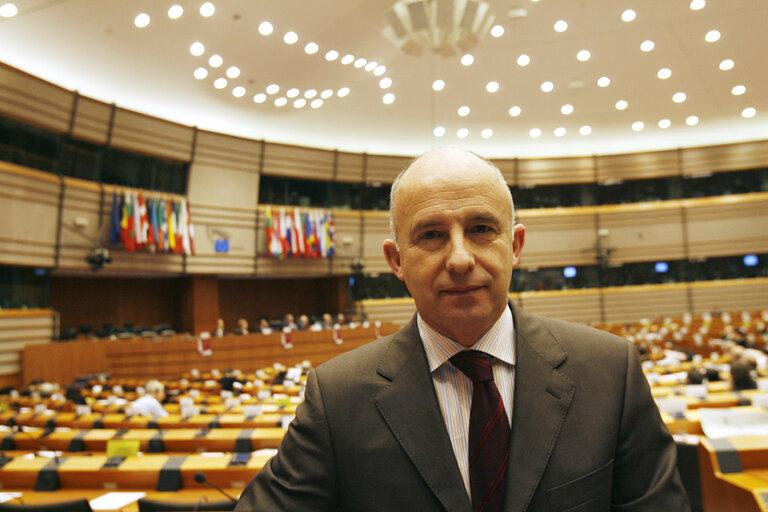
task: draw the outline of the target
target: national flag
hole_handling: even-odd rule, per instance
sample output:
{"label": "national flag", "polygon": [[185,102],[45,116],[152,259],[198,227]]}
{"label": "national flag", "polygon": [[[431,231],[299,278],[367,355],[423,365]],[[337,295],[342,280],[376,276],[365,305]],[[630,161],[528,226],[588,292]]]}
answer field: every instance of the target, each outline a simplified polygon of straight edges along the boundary
{"label": "national flag", "polygon": [[191,250],[189,234],[189,225],[187,215],[187,204],[185,199],[181,199],[178,204],[179,210],[180,228],[182,239],[182,243],[183,249],[185,254],[189,255],[191,254]]}
{"label": "national flag", "polygon": [[287,224],[287,234],[289,249],[289,254],[294,257],[298,252],[298,242],[296,236],[296,228],[293,224],[293,213],[289,211],[286,218]]}
{"label": "national flag", "polygon": [[140,242],[142,247],[146,245],[148,241],[148,232],[149,228],[147,207],[145,199],[143,193],[139,191],[138,195],[139,213],[140,223],[139,232]]}
{"label": "national flag", "polygon": [[294,210],[294,225],[295,235],[297,242],[297,251],[294,252],[294,256],[297,257],[304,255],[305,251],[305,242],[303,225],[302,216],[300,211],[298,208]]}
{"label": "national flag", "polygon": [[305,258],[310,258],[312,255],[312,233],[311,224],[310,211],[308,211],[303,214],[303,218],[305,229],[304,228],[305,244],[305,250],[304,254]]}
{"label": "national flag", "polygon": [[158,250],[164,251],[168,251],[168,241],[167,234],[168,228],[166,210],[166,201],[162,198],[158,200],[157,208],[158,226]]}
{"label": "national flag", "polygon": [[113,201],[112,218],[110,234],[110,245],[113,247],[117,247],[121,240],[121,206],[116,189],[113,193]]}
{"label": "national flag", "polygon": [[328,238],[327,231],[327,217],[324,212],[320,218],[319,225],[320,257],[326,257],[327,253]]}
{"label": "national flag", "polygon": [[142,241],[140,233],[141,229],[141,216],[138,198],[138,194],[136,192],[132,192],[131,196],[132,198],[132,210],[133,216],[132,236],[134,240],[135,248],[140,248]]}
{"label": "national flag", "polygon": [[174,234],[175,232],[175,252],[179,254],[184,253],[183,238],[182,228],[181,223],[181,211],[180,204],[178,200],[173,200],[174,227],[175,227]]}
{"label": "national flag", "polygon": [[156,249],[156,236],[155,221],[153,216],[153,212],[155,203],[154,199],[150,197],[146,201],[148,224],[147,241],[147,245],[153,253]]}
{"label": "national flag", "polygon": [[267,252],[269,256],[273,256],[272,246],[273,236],[273,221],[271,207],[267,205],[265,213],[265,228],[266,246]]}
{"label": "national flag", "polygon": [[166,210],[168,222],[168,246],[171,252],[176,252],[176,236],[175,232],[176,230],[175,221],[175,217],[173,209],[173,200],[169,199],[166,203]]}
{"label": "national flag", "polygon": [[189,246],[190,250],[189,254],[193,255],[195,254],[194,239],[194,228],[192,223],[191,218],[189,207],[189,203],[185,200],[186,211],[187,231],[189,242]]}
{"label": "national flag", "polygon": [[327,228],[326,232],[328,237],[327,246],[327,250],[326,257],[333,257],[335,253],[335,222],[334,218],[333,213],[329,211],[328,216]]}
{"label": "national flag", "polygon": [[288,227],[284,208],[280,208],[280,226],[279,234],[282,251],[281,252],[281,258],[286,258],[289,252],[288,233]]}

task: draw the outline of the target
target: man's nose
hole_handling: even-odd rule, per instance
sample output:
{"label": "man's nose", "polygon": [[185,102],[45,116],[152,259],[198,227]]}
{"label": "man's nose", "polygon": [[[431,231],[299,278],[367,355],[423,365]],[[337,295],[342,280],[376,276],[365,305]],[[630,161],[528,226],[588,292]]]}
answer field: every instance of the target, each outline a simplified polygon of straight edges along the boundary
{"label": "man's nose", "polygon": [[468,272],[474,267],[475,259],[467,240],[464,238],[463,234],[453,234],[451,237],[448,250],[449,252],[446,263],[446,269],[450,272],[462,274]]}

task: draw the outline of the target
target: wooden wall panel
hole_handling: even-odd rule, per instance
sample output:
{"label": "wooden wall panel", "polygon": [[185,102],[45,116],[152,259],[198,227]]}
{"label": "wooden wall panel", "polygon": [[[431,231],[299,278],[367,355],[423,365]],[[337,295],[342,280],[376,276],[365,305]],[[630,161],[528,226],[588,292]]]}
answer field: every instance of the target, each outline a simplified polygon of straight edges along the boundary
{"label": "wooden wall panel", "polygon": [[364,273],[391,272],[383,254],[382,245],[385,240],[391,237],[391,233],[389,227],[389,216],[388,212],[374,211],[366,211],[363,218],[364,226],[364,231],[362,244],[364,268]]}
{"label": "wooden wall panel", "polygon": [[344,182],[359,183],[363,181],[364,155],[354,153],[338,152],[337,158],[336,181]]}
{"label": "wooden wall panel", "polygon": [[256,168],[249,172],[244,172],[240,169],[206,165],[196,160],[190,167],[188,196],[192,205],[197,204],[212,207],[221,207],[225,209],[237,208],[255,211],[258,202],[259,176],[256,172]]}
{"label": "wooden wall panel", "polygon": [[266,143],[265,148],[264,165],[261,173],[277,176],[296,178],[311,179],[322,181],[331,181],[333,177],[334,151],[270,143]]}
{"label": "wooden wall panel", "polygon": [[356,307],[355,311],[362,311],[371,322],[377,321],[388,322],[401,326],[410,321],[413,316],[416,312],[415,304],[412,298],[393,298],[391,299],[367,299],[354,304]]}
{"label": "wooden wall panel", "polygon": [[600,229],[608,229],[608,235],[602,240],[603,248],[611,250],[610,257],[611,263],[619,263],[645,261],[656,261],[664,259],[682,259],[684,255],[682,216],[680,211],[681,203],[676,201],[661,202],[603,207],[599,207]]}
{"label": "wooden wall panel", "polygon": [[336,240],[336,250],[335,255],[332,261],[332,268],[331,272],[336,275],[348,275],[352,272],[350,265],[361,256],[361,228],[362,216],[360,211],[334,210],[334,216]]}
{"label": "wooden wall panel", "polygon": [[667,316],[680,316],[688,311],[688,304],[686,288],[684,283],[669,285],[649,285],[607,288],[603,288],[603,294],[605,317],[603,321],[608,322],[636,321],[642,318],[654,318],[660,315]]}
{"label": "wooden wall panel", "polygon": [[508,185],[515,185],[516,180],[518,161],[517,159],[495,159],[491,161],[501,172],[505,180]]}
{"label": "wooden wall panel", "polygon": [[88,141],[95,144],[106,144],[108,140],[110,118],[113,106],[83,96],[79,96],[77,102],[72,135],[76,138]]}
{"label": "wooden wall panel", "polygon": [[194,133],[193,128],[118,108],[115,112],[114,124],[111,145],[118,148],[172,159],[184,162],[190,161],[192,153],[192,144]]}
{"label": "wooden wall panel", "polygon": [[22,357],[23,362],[21,376],[21,380],[25,386],[35,379],[40,379],[61,384],[63,386],[70,384],[79,376],[108,371],[108,364],[106,355],[107,341],[72,341],[64,343],[47,343],[25,347]]}
{"label": "wooden wall panel", "polygon": [[0,199],[2,215],[0,215],[0,263],[33,266],[53,267],[55,256],[55,246],[60,188],[60,181],[58,177],[49,173],[28,169],[12,164],[0,162]]}
{"label": "wooden wall panel", "polygon": [[582,290],[524,292],[519,294],[517,303],[523,307],[526,311],[548,317],[582,323],[589,323],[594,322],[601,317],[600,298],[600,289],[584,289]]}
{"label": "wooden wall panel", "polygon": [[227,169],[258,173],[262,154],[262,142],[199,130],[198,132],[193,165],[200,165],[216,169]]}
{"label": "wooden wall panel", "polygon": [[614,155],[607,155],[597,156],[597,182],[675,176],[680,174],[679,156],[677,150]]}
{"label": "wooden wall panel", "polygon": [[582,157],[538,159],[524,159],[518,160],[517,182],[513,184],[520,186],[528,186],[547,185],[565,183],[587,183],[594,182],[595,168],[594,157]]}
{"label": "wooden wall panel", "polygon": [[399,173],[406,168],[412,160],[412,157],[400,156],[368,155],[367,160],[366,183],[382,183],[391,184]]}
{"label": "wooden wall panel", "polygon": [[74,93],[10,67],[0,62],[0,111],[3,115],[42,127],[58,133],[66,133],[69,129]]}
{"label": "wooden wall panel", "polygon": [[574,265],[590,265],[596,262],[595,244],[596,240],[595,213],[593,208],[570,208],[566,209],[543,209],[517,210],[518,222],[526,226],[526,238],[521,257],[521,268],[529,268]]}
{"label": "wooden wall panel", "polygon": [[739,255],[753,253],[768,253],[768,193],[756,193],[737,196],[726,196],[685,201],[688,226],[688,235],[690,242],[690,256],[694,258]]}
{"label": "wooden wall panel", "polygon": [[706,174],[714,172],[761,168],[768,166],[768,141],[758,141],[745,143],[693,148],[686,148],[682,150],[682,171],[684,175],[695,175]]}
{"label": "wooden wall panel", "polygon": [[112,196],[104,197],[104,202],[100,217],[100,204],[102,200],[101,187],[95,183],[69,178],[64,178],[64,198],[62,212],[60,238],[59,259],[58,263],[60,268],[85,270],[89,268],[84,258],[101,242],[108,248],[108,235],[110,227],[112,204]]}
{"label": "wooden wall panel", "polygon": [[54,332],[55,318],[52,310],[7,310],[0,312],[0,376],[19,376],[21,371],[21,355],[25,346],[51,342]]}
{"label": "wooden wall panel", "polygon": [[694,314],[702,314],[712,310],[715,306],[721,311],[764,310],[768,309],[768,278],[758,278],[754,279],[738,279],[690,283]]}
{"label": "wooden wall panel", "polygon": [[[200,273],[243,274],[255,274],[257,236],[261,237],[263,244],[263,231],[256,232],[258,210],[242,208],[221,206],[198,205],[193,203],[190,208],[195,231],[195,254],[186,258],[186,272],[196,274]],[[229,253],[215,253],[215,240],[229,240]]]}

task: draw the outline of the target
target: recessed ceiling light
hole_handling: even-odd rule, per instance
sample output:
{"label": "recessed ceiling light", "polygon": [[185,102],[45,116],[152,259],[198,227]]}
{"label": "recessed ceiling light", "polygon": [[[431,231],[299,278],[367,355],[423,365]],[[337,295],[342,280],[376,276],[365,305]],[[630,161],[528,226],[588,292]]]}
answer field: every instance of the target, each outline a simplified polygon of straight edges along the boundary
{"label": "recessed ceiling light", "polygon": [[517,60],[517,64],[523,67],[528,65],[529,64],[531,59],[528,55],[524,54],[523,54],[519,56]]}
{"label": "recessed ceiling light", "polygon": [[719,40],[721,36],[720,32],[716,30],[712,30],[708,32],[707,32],[705,36],[705,41],[710,42],[715,42]]}
{"label": "recessed ceiling light", "polygon": [[486,90],[491,93],[496,93],[499,89],[499,83],[495,81],[491,81],[486,84]]}
{"label": "recessed ceiling light", "polygon": [[323,91],[322,92],[320,95],[322,99],[327,99],[333,96],[333,90],[331,89],[327,89]]}
{"label": "recessed ceiling light", "polygon": [[439,91],[443,90],[445,86],[445,82],[442,80],[438,79],[434,81],[432,85],[432,89],[435,91]]}
{"label": "recessed ceiling light", "polygon": [[215,6],[210,2],[206,2],[201,5],[201,6],[199,10],[200,14],[204,17],[208,17],[212,16],[215,12]]}
{"label": "recessed ceiling light", "polygon": [[468,129],[466,128],[461,128],[457,130],[457,136],[458,138],[463,139],[467,137],[469,133]]}
{"label": "recessed ceiling light", "polygon": [[233,96],[237,97],[241,97],[245,95],[246,91],[245,87],[240,86],[236,87],[232,90],[232,92]]}
{"label": "recessed ceiling light", "polygon": [[611,82],[610,78],[606,76],[602,76],[597,80],[597,84],[598,86],[603,88],[609,86]]}
{"label": "recessed ceiling light", "polygon": [[577,54],[577,59],[582,62],[584,62],[590,59],[591,55],[591,54],[588,50],[584,49],[580,50]]}
{"label": "recessed ceiling light", "polygon": [[343,65],[347,65],[351,63],[355,60],[354,56],[350,54],[346,54],[341,60],[341,62]]}
{"label": "recessed ceiling light", "polygon": [[457,112],[459,116],[463,117],[467,116],[470,112],[470,107],[469,107],[465,105],[458,108]]}
{"label": "recessed ceiling light", "polygon": [[318,98],[315,98],[311,103],[311,108],[316,109],[322,106],[324,102],[322,99]]}
{"label": "recessed ceiling light", "polygon": [[184,10],[182,6],[181,6],[177,4],[170,7],[167,14],[169,18],[175,20],[179,18],[183,15]]}
{"label": "recessed ceiling light", "polygon": [[240,75],[240,71],[238,67],[234,66],[232,66],[227,69],[226,74],[228,77],[233,79],[238,77]]}
{"label": "recessed ceiling light", "polygon": [[508,112],[510,116],[515,117],[519,116],[521,113],[521,108],[518,106],[512,106],[509,110]]}
{"label": "recessed ceiling light", "polygon": [[756,109],[752,107],[748,107],[743,110],[741,114],[743,118],[751,118],[755,116],[756,114]]}
{"label": "recessed ceiling light", "polygon": [[317,94],[317,91],[314,89],[309,89],[305,91],[304,96],[306,99],[310,99],[314,98]]}
{"label": "recessed ceiling light", "polygon": [[273,25],[269,22],[267,21],[263,21],[258,27],[258,31],[261,35],[266,36],[271,35],[274,29],[273,30]]}
{"label": "recessed ceiling light", "polygon": [[350,93],[350,89],[347,87],[342,87],[344,88],[340,88],[337,92],[337,96],[342,98],[346,96]]}
{"label": "recessed ceiling light", "polygon": [[641,43],[640,47],[643,52],[649,52],[653,50],[655,46],[654,42],[650,40],[646,40]]}
{"label": "recessed ceiling light", "polygon": [[671,126],[671,121],[668,119],[661,119],[658,123],[659,128],[665,129]]}
{"label": "recessed ceiling light", "polygon": [[481,131],[481,137],[485,139],[487,139],[493,136],[493,130],[490,128],[486,128]]}
{"label": "recessed ceiling light", "polygon": [[227,86],[227,82],[228,83],[226,79],[222,77],[220,77],[214,81],[214,87],[218,89],[222,89]]}
{"label": "recessed ceiling light", "polygon": [[194,42],[190,47],[190,53],[194,56],[199,56],[203,54],[205,50],[205,48],[203,44],[199,42]]}
{"label": "recessed ceiling light", "polygon": [[620,100],[616,102],[615,107],[618,110],[625,110],[628,106],[628,105],[627,101],[623,100]]}
{"label": "recessed ceiling light", "polygon": [[695,11],[704,8],[706,4],[706,0],[692,0],[690,3],[690,9]]}
{"label": "recessed ceiling light", "polygon": [[253,100],[254,102],[259,104],[265,102],[267,97],[266,94],[262,93],[257,93],[259,94],[254,95]]}
{"label": "recessed ceiling light", "polygon": [[505,31],[503,26],[499,25],[496,25],[492,27],[490,32],[492,36],[497,38],[501,37],[504,33]]}
{"label": "recessed ceiling light", "polygon": [[465,66],[469,66],[473,64],[474,60],[474,57],[470,54],[466,54],[462,56],[461,60],[461,64]]}
{"label": "recessed ceiling light", "polygon": [[275,106],[280,107],[284,106],[286,105],[288,101],[287,98],[283,97],[279,97],[275,99],[274,104]]}
{"label": "recessed ceiling light", "polygon": [[636,131],[640,131],[643,130],[645,125],[644,124],[642,121],[637,121],[632,124],[632,130]]}
{"label": "recessed ceiling light", "polygon": [[536,138],[540,137],[542,133],[540,128],[534,128],[529,131],[529,136],[532,138]]}
{"label": "recessed ceiling light", "polygon": [[566,133],[566,128],[562,127],[559,127],[554,130],[554,132],[555,136],[560,137],[564,136]]}
{"label": "recessed ceiling light", "polygon": [[395,100],[395,95],[392,93],[386,93],[382,98],[382,102],[385,104],[392,104]]}
{"label": "recessed ceiling light", "polygon": [[732,94],[737,96],[742,95],[746,92],[746,87],[743,85],[737,85],[732,88],[731,92]]}
{"label": "recessed ceiling light", "polygon": [[266,92],[271,95],[276,93],[279,92],[280,88],[278,84],[271,84],[266,87]]}
{"label": "recessed ceiling light", "polygon": [[290,45],[295,44],[298,40],[299,38],[297,33],[293,31],[289,31],[284,34],[283,39],[286,44]]}
{"label": "recessed ceiling light", "polygon": [[561,33],[567,30],[568,26],[567,22],[563,20],[558,20],[554,25],[554,30],[557,32]]}
{"label": "recessed ceiling light", "polygon": [[433,131],[433,135],[436,137],[441,137],[445,135],[446,131],[445,127],[441,126],[436,126]]}
{"label": "recessed ceiling light", "polygon": [[208,75],[208,72],[206,68],[200,67],[194,71],[194,77],[199,80],[205,79]]}
{"label": "recessed ceiling light", "polygon": [[210,57],[208,62],[210,66],[216,68],[220,67],[223,63],[223,59],[220,55],[216,54],[215,54]]}
{"label": "recessed ceiling light", "polygon": [[661,68],[657,73],[657,77],[662,80],[670,78],[672,73],[670,69],[668,68]]}
{"label": "recessed ceiling light", "polygon": [[355,60],[354,65],[355,68],[361,68],[365,65],[367,61],[366,59],[361,57]]}
{"label": "recessed ceiling light", "polygon": [[725,71],[733,69],[734,65],[735,65],[733,60],[731,59],[726,59],[722,61],[721,61],[718,68]]}
{"label": "recessed ceiling light", "polygon": [[580,127],[579,132],[581,135],[586,136],[591,134],[592,130],[591,126],[587,125],[583,125],[585,126]]}
{"label": "recessed ceiling light", "polygon": [[574,111],[574,107],[570,104],[564,104],[561,108],[561,113],[565,115],[569,115]]}
{"label": "recessed ceiling light", "polygon": [[375,70],[374,68],[373,74],[376,76],[380,76],[385,73],[387,68],[383,65],[378,65]]}
{"label": "recessed ceiling light", "polygon": [[554,84],[550,81],[546,81],[542,83],[540,87],[543,92],[550,92],[554,89]]}
{"label": "recessed ceiling light", "polygon": [[313,42],[309,42],[304,48],[305,53],[309,55],[315,54],[319,50],[319,46],[315,43]]}
{"label": "recessed ceiling light", "polygon": [[626,9],[621,15],[621,19],[625,22],[629,22],[633,21],[636,17],[636,13],[634,10],[630,9]]}
{"label": "recessed ceiling light", "polygon": [[672,98],[674,103],[681,103],[685,101],[687,97],[685,93],[683,92],[676,92],[673,96]]}
{"label": "recessed ceiling light", "polygon": [[688,117],[687,117],[685,121],[687,125],[692,126],[696,125],[699,121],[699,119],[696,115],[692,115]]}
{"label": "recessed ceiling light", "polygon": [[366,63],[364,70],[365,68],[365,71],[370,72],[374,70],[377,66],[378,65],[377,62],[373,61]]}
{"label": "recessed ceiling light", "polygon": [[295,88],[291,88],[286,92],[286,96],[289,98],[293,98],[299,95],[300,92],[299,89]]}
{"label": "recessed ceiling light", "polygon": [[385,89],[389,88],[392,84],[392,81],[390,77],[385,77],[380,80],[379,84],[380,88]]}
{"label": "recessed ceiling light", "polygon": [[0,8],[0,17],[9,18],[16,16],[18,13],[18,9],[16,5],[12,3],[4,3]]}
{"label": "recessed ceiling light", "polygon": [[306,101],[304,98],[300,98],[296,100],[293,103],[294,108],[298,108],[296,109],[302,108],[306,105]]}
{"label": "recessed ceiling light", "polygon": [[339,53],[335,50],[329,50],[325,55],[325,60],[330,62],[335,60],[339,57]]}
{"label": "recessed ceiling light", "polygon": [[138,28],[144,28],[149,25],[150,21],[150,16],[145,13],[141,13],[135,17],[134,22],[135,26]]}

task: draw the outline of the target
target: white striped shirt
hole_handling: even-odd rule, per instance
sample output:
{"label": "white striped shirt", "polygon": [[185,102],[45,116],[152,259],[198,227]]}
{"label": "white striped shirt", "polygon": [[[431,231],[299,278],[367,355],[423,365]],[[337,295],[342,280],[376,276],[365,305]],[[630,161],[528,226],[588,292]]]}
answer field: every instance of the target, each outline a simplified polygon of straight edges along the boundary
{"label": "white striped shirt", "polygon": [[[468,457],[468,434],[473,385],[470,379],[449,362],[450,357],[467,348],[434,330],[417,315],[419,333],[423,342],[438,400],[448,433],[468,495],[471,496]],[[508,306],[493,326],[470,349],[481,351],[493,356],[492,365],[495,382],[502,398],[509,421],[511,426],[514,386],[515,358],[513,317]]]}

